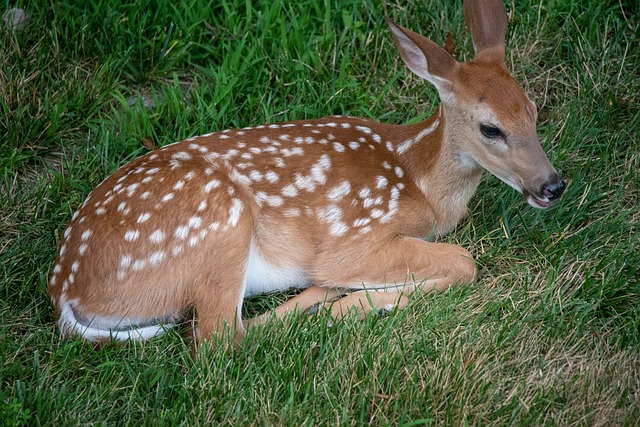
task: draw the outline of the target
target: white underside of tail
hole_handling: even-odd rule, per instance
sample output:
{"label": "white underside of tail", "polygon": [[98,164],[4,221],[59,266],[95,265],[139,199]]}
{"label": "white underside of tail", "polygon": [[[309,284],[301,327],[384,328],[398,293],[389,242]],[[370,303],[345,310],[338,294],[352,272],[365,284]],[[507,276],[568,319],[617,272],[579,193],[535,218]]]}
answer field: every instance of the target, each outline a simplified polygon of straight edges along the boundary
{"label": "white underside of tail", "polygon": [[94,342],[108,340],[124,341],[128,340],[141,341],[147,340],[162,334],[168,329],[176,326],[170,323],[156,324],[141,326],[136,325],[142,323],[139,319],[123,318],[115,316],[102,316],[83,314],[80,320],[76,315],[74,308],[76,301],[69,301],[62,299],[60,306],[60,316],[58,321],[59,329],[69,334],[77,334],[86,340]]}

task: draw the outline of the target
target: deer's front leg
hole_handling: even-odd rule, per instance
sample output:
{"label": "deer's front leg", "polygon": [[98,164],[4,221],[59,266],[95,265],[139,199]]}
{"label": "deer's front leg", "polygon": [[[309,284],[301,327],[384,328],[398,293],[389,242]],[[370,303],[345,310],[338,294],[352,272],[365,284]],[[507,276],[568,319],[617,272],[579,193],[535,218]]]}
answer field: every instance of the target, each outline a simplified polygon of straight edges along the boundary
{"label": "deer's front leg", "polygon": [[345,297],[324,305],[329,305],[333,316],[340,317],[354,310],[361,316],[372,310],[389,310],[395,307],[404,308],[408,301],[407,296],[415,291],[427,292],[447,290],[451,286],[472,283],[476,273],[476,266],[470,253],[460,246],[443,243],[434,243],[408,237],[396,237],[385,245],[363,257],[359,264],[349,266],[346,262],[341,270],[340,265],[320,281],[328,286],[358,290]]}

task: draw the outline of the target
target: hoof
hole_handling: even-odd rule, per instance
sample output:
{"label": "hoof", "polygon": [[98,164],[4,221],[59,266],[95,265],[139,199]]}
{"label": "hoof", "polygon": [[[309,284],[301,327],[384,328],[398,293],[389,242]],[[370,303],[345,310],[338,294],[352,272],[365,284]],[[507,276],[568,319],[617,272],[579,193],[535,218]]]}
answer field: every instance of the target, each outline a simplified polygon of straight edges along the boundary
{"label": "hoof", "polygon": [[386,308],[380,308],[379,310],[378,308],[377,314],[379,318],[386,317],[391,313],[391,310]]}
{"label": "hoof", "polygon": [[317,314],[320,310],[320,307],[324,304],[318,303],[317,303],[304,310],[303,313],[307,315],[313,315]]}

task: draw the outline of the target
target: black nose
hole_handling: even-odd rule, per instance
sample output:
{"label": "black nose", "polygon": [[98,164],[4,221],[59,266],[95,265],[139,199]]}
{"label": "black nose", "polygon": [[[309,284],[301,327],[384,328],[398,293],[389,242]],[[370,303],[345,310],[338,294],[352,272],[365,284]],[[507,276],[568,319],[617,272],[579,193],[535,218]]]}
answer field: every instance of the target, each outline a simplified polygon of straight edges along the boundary
{"label": "black nose", "polygon": [[551,201],[555,200],[561,197],[565,189],[565,183],[561,178],[559,180],[553,183],[545,185],[543,188],[543,194]]}

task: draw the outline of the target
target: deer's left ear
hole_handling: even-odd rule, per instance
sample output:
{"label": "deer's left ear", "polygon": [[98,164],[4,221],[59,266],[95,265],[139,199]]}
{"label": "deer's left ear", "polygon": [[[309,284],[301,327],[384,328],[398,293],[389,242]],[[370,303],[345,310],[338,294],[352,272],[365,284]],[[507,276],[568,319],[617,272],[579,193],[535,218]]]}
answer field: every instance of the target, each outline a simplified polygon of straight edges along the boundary
{"label": "deer's left ear", "polygon": [[476,58],[485,58],[498,61],[504,61],[505,47],[505,40],[508,23],[508,17],[502,0],[465,0],[463,5],[464,17],[472,37]]}
{"label": "deer's left ear", "polygon": [[456,70],[459,65],[457,61],[445,50],[430,40],[408,29],[402,27],[396,24],[392,20],[388,19],[386,20],[392,31],[393,39],[399,51],[404,62],[412,72],[434,85],[440,94],[441,98],[445,98],[452,90],[452,82]]}

